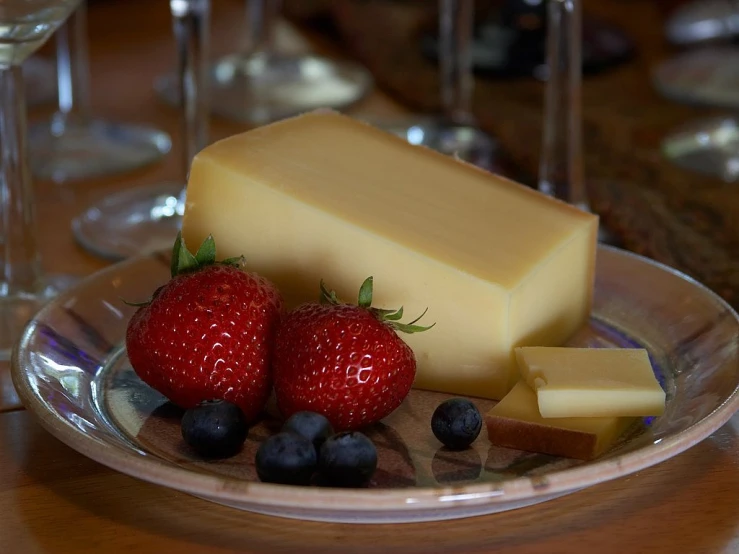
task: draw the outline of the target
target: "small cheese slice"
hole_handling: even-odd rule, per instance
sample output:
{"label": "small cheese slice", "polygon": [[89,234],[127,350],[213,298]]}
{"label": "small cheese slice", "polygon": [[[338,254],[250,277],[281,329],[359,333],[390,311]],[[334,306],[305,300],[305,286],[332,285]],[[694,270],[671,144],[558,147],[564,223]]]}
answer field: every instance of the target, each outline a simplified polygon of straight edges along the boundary
{"label": "small cheese slice", "polygon": [[542,347],[522,347],[515,350],[518,366],[523,378],[536,392],[540,414],[546,418],[620,416],[659,416],[665,411],[665,393],[656,379],[646,349],[605,349]]}
{"label": "small cheese slice", "polygon": [[279,287],[289,305],[317,300],[321,278],[345,301],[353,301],[364,279],[374,276],[376,308],[403,308],[411,319],[428,308],[428,314],[420,323],[437,323],[430,331],[403,336],[417,357],[416,387],[462,395],[501,398],[518,379],[512,348],[518,345],[558,345],[587,321],[591,307],[598,217],[437,152],[409,144],[400,138],[337,113],[322,111],[287,119],[213,143],[196,156],[191,166],[183,224],[183,238],[194,249],[211,233],[215,239],[219,258],[245,255],[248,269],[261,273]]}
{"label": "small cheese slice", "polygon": [[536,394],[525,382],[521,381],[495,406],[485,416],[486,426],[489,440],[494,445],[515,449],[585,460],[589,460],[598,456],[605,452],[623,432],[635,422],[636,418],[601,417],[589,418],[560,418],[544,419],[539,413]]}

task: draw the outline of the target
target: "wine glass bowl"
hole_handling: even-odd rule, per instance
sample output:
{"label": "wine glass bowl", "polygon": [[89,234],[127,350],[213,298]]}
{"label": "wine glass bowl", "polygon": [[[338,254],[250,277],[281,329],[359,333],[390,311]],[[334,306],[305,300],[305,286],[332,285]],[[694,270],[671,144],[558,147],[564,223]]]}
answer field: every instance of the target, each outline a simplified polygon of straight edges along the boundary
{"label": "wine glass bowl", "polygon": [[5,0],[0,5],[0,67],[19,65],[40,47],[78,4],[80,0]]}

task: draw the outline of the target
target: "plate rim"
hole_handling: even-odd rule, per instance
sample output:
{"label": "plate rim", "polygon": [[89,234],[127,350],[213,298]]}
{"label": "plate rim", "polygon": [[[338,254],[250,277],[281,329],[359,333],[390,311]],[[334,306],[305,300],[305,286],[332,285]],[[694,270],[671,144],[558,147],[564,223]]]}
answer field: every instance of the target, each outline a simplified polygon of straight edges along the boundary
{"label": "plate rim", "polygon": [[[68,446],[89,458],[114,470],[141,480],[197,496],[226,503],[284,509],[296,509],[317,513],[344,511],[358,511],[369,515],[374,512],[416,512],[465,509],[483,505],[498,505],[563,494],[629,475],[667,460],[687,450],[723,426],[739,409],[739,382],[723,402],[699,421],[656,444],[651,444],[619,456],[561,470],[545,476],[519,477],[491,483],[476,483],[453,486],[362,489],[348,489],[305,487],[264,483],[187,469],[152,454],[141,455],[119,445],[103,442],[81,431],[46,408],[40,397],[34,393],[26,374],[20,367],[20,357],[35,329],[37,320],[88,283],[119,271],[123,267],[137,264],[152,258],[162,261],[161,252],[130,258],[91,274],[41,308],[27,325],[11,356],[11,377],[19,397],[24,405],[40,422],[47,431]],[[727,302],[703,284],[674,268],[632,252],[599,243],[598,251],[629,258],[664,271],[697,287],[720,305],[739,323],[739,315]]]}

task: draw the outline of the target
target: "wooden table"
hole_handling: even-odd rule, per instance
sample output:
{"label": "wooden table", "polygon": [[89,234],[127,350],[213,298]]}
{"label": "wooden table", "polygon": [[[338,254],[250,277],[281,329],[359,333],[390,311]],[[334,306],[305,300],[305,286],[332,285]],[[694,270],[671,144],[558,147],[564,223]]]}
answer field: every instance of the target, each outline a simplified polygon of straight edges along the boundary
{"label": "wooden table", "polygon": [[[0,367],[0,553],[71,552],[321,552],[400,552],[611,553],[739,553],[739,415],[712,436],[684,454],[645,471],[541,505],[502,514],[448,522],[392,526],[362,526],[290,521],[232,510],[122,475],[79,455],[46,433],[22,407],[13,391],[6,367]],[[106,265],[76,247],[68,230],[71,217],[94,200],[121,188],[179,178],[178,112],[159,103],[151,89],[153,78],[173,66],[174,47],[170,31],[166,2],[129,1],[94,3],[90,10],[91,46],[95,109],[99,115],[120,120],[147,122],[165,129],[175,137],[175,150],[161,164],[126,175],[67,186],[37,183],[41,248],[45,267],[52,271],[86,275]],[[241,1],[215,2],[213,55],[225,53],[236,43],[241,23]],[[401,113],[402,108],[378,92],[357,107],[356,112],[383,116]],[[241,130],[240,126],[214,120],[211,135],[216,138]],[[286,32],[281,39],[295,43],[296,37]],[[314,48],[326,47],[318,39],[310,41]]]}

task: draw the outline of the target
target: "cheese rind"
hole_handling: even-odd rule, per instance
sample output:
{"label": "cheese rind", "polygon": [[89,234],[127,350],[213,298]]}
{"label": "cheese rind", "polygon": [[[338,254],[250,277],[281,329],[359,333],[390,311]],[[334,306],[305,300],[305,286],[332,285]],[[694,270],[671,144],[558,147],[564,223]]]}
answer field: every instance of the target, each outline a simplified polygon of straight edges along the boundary
{"label": "cheese rind", "polygon": [[543,347],[522,347],[515,350],[519,370],[523,378],[536,392],[540,414],[546,418],[574,417],[633,416],[659,416],[665,411],[665,394],[655,376],[646,349],[602,349]]}
{"label": "cheese rind", "polygon": [[590,460],[604,453],[636,420],[635,418],[602,417],[592,418],[544,418],[539,414],[536,393],[522,380],[494,407],[485,415],[486,427],[490,442],[495,445],[521,450],[585,460]]}
{"label": "cheese rind", "polygon": [[198,154],[191,165],[182,237],[193,248],[211,233],[215,237],[219,258],[245,255],[248,267],[275,282],[291,305],[316,299],[321,278],[344,300],[352,300],[364,279],[372,274],[375,282],[374,305],[383,309],[404,306],[405,313],[415,316],[428,307],[427,323],[437,322],[433,330],[402,336],[415,352],[418,363],[416,387],[464,395],[501,398],[517,379],[512,347],[527,344],[560,344],[587,320],[592,296],[597,228],[597,217],[441,154],[411,145],[397,137],[338,114],[322,112],[292,118],[219,141]]}

